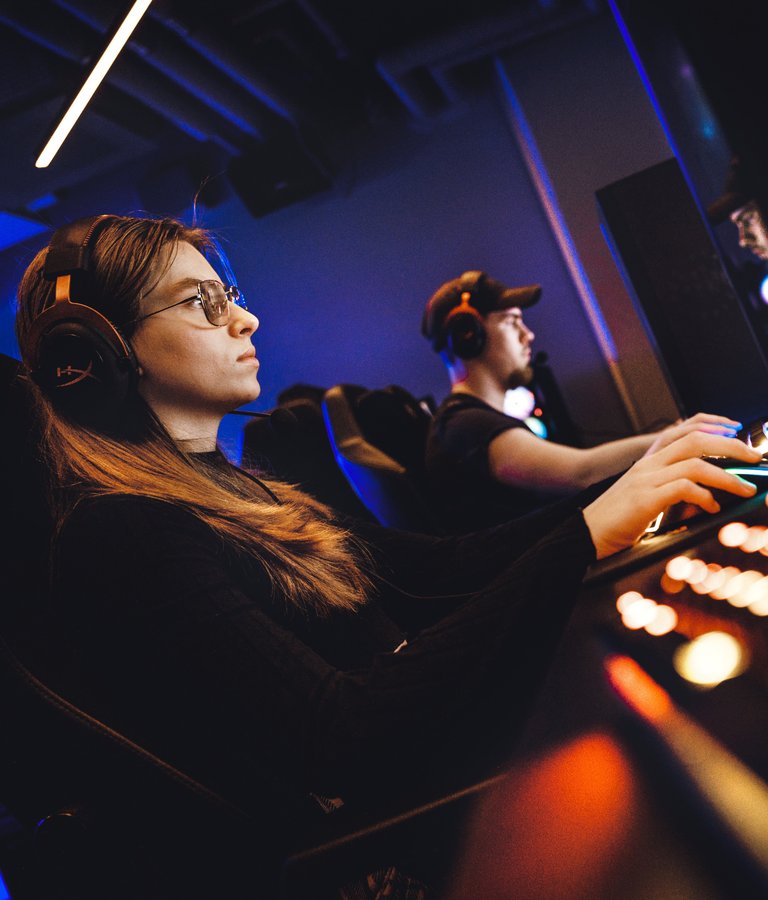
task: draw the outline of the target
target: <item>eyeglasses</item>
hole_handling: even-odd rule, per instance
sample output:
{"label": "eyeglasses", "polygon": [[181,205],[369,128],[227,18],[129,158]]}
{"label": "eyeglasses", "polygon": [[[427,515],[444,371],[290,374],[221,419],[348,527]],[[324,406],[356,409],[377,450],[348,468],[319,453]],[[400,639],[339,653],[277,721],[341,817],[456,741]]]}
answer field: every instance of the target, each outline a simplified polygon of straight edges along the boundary
{"label": "eyeglasses", "polygon": [[230,318],[230,302],[242,308],[247,308],[244,296],[236,286],[232,285],[225,287],[221,282],[214,280],[206,280],[198,283],[196,295],[187,298],[138,318],[136,323],[174,307],[195,301],[199,301],[209,323],[218,327],[228,325]]}

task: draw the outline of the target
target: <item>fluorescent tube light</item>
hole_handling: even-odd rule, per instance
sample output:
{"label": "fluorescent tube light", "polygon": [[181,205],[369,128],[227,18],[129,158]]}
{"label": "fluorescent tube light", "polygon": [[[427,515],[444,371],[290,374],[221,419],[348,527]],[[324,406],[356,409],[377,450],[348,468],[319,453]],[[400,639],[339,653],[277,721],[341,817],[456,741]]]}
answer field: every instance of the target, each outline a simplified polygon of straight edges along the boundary
{"label": "fluorescent tube light", "polygon": [[97,62],[78,93],[52,134],[35,163],[36,168],[43,168],[49,165],[80,116],[149,6],[153,0],[136,0],[122,23]]}

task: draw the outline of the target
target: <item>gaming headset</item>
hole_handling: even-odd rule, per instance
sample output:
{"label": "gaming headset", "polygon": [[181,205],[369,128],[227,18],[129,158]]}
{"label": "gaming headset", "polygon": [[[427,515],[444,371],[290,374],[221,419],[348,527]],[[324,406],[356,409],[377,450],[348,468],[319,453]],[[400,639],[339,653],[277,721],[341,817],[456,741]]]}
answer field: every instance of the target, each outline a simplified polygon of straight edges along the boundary
{"label": "gaming headset", "polygon": [[486,331],[482,317],[475,306],[475,297],[486,273],[479,271],[468,271],[461,276],[459,290],[460,304],[449,312],[442,326],[447,348],[457,357],[463,359],[475,358],[481,354],[486,342]]}
{"label": "gaming headset", "polygon": [[58,410],[75,417],[102,412],[121,405],[137,386],[139,367],[130,344],[107,318],[93,307],[93,274],[90,266],[91,252],[97,237],[115,216],[101,215],[75,221],[56,231],[51,239],[43,269],[44,278],[55,282],[55,300],[38,315],[30,329],[27,361],[31,377]]}

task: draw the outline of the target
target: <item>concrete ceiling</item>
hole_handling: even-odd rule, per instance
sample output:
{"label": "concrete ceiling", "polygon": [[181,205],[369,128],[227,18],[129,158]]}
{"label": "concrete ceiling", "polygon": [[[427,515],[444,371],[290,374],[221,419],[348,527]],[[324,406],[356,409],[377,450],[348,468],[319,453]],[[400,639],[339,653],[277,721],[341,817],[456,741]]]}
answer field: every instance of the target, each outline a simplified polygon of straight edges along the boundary
{"label": "concrete ceiling", "polygon": [[0,210],[46,220],[61,199],[99,176],[132,179],[140,194],[161,197],[174,189],[198,194],[201,204],[215,205],[223,187],[235,187],[256,217],[331,186],[345,169],[349,135],[413,124],[427,127],[488,75],[495,54],[604,12],[603,0],[263,0],[218,0],[211,2],[156,0],[54,161],[44,170],[33,164],[63,109],[77,90],[127,6],[121,0],[4,0],[0,9],[0,121],[3,135]]}

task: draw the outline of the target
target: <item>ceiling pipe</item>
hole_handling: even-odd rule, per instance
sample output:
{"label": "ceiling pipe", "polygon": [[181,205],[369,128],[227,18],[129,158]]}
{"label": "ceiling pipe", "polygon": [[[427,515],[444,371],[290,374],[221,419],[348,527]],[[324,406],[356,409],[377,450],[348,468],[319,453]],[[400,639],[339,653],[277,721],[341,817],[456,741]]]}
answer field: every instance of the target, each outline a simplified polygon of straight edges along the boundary
{"label": "ceiling pipe", "polygon": [[[222,128],[218,126],[208,109],[137,60],[124,55],[116,63],[110,72],[108,83],[151,109],[184,133],[201,142],[212,141],[218,144],[231,155],[241,151],[245,142],[238,139],[230,140],[222,136]],[[80,26],[69,16],[49,8],[45,17],[38,16],[28,3],[4,3],[0,9],[0,21],[32,42],[45,48],[61,58],[82,66],[94,50],[94,34],[84,26]]]}
{"label": "ceiling pipe", "polygon": [[453,67],[446,69],[435,67],[429,70],[431,77],[440,88],[442,92],[449,101],[454,104],[459,103],[463,96],[462,86],[460,80],[457,76]]}
{"label": "ceiling pipe", "polygon": [[448,79],[447,72],[461,65],[487,58],[533,39],[593,17],[599,10],[593,0],[584,0],[575,7],[564,11],[555,3],[532,0],[527,5],[503,16],[480,19],[471,25],[448,30],[432,38],[403,46],[381,55],[376,64],[377,71],[413,116],[423,119],[434,115],[444,107],[441,99],[455,99],[455,88]]}
{"label": "ceiling pipe", "polygon": [[308,0],[296,0],[297,5],[312,22],[318,30],[333,48],[336,58],[340,60],[348,59],[350,55],[349,49],[325,17],[321,15],[314,4]]}
{"label": "ceiling pipe", "polygon": [[[213,64],[205,60],[180,39],[176,30],[171,30],[171,41],[157,20],[156,10],[150,6],[149,17],[154,21],[146,21],[129,43],[127,49],[228,122],[236,129],[255,141],[263,141],[272,130],[271,113],[264,114],[263,107],[256,106],[245,92]],[[111,17],[105,13],[103,6],[83,0],[53,0],[57,5],[85,24],[102,33],[111,28]]]}
{"label": "ceiling pipe", "polygon": [[[292,124],[297,122],[297,113],[290,103],[262,79],[243,53],[239,53],[232,43],[216,33],[207,20],[204,28],[191,27],[168,11],[165,4],[153,4],[146,14],[152,21],[171,32],[193,55],[183,56],[181,46],[175,50],[171,59],[165,52],[160,56],[152,53],[153,36],[144,25],[139,36],[129,46],[147,61],[218,112],[228,109],[234,117],[234,124],[239,119],[264,133],[269,132],[269,121],[232,88],[236,85],[271,113]],[[110,25],[100,0],[55,0],[57,5],[98,30],[104,31]],[[216,76],[206,72],[200,65],[200,57],[216,71]]]}
{"label": "ceiling pipe", "polygon": [[298,120],[297,112],[287,100],[272,86],[266,84],[260,77],[253,66],[223,38],[208,30],[203,31],[197,30],[190,31],[187,26],[158,9],[150,8],[149,15],[174,33],[199,55],[205,59],[271,111],[290,124],[296,124]]}

